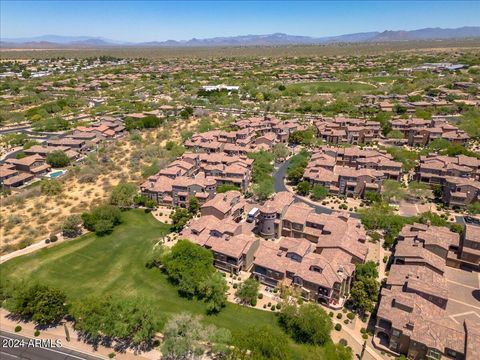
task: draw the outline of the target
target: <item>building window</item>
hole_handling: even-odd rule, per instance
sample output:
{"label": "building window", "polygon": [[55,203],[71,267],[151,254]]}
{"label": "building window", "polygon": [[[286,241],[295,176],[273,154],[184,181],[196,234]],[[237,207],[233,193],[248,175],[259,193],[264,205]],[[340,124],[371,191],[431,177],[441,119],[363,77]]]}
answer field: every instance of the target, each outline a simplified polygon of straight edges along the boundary
{"label": "building window", "polygon": [[429,349],[426,356],[427,359],[436,360],[440,360],[441,358],[441,354],[438,350],[434,349]]}
{"label": "building window", "polygon": [[454,351],[450,349],[446,349],[448,350],[446,351],[448,355],[452,357],[456,357],[457,355],[458,354]]}
{"label": "building window", "polygon": [[400,336],[400,331],[397,330],[393,330],[392,333],[392,335],[396,337]]}

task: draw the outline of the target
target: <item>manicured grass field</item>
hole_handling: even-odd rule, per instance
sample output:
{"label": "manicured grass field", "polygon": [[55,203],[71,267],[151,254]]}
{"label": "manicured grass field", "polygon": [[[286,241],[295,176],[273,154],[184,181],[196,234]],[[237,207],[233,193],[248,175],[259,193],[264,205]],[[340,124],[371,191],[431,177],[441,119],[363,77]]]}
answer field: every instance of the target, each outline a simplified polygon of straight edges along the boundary
{"label": "manicured grass field", "polygon": [[372,85],[363,83],[342,81],[324,81],[322,82],[312,82],[292,84],[287,86],[286,92],[291,93],[308,93],[312,94],[325,93],[340,93],[344,92],[348,93],[353,92],[359,92],[371,90],[376,88]]}
{"label": "manicured grass field", "polygon": [[[181,298],[175,289],[158,269],[146,269],[145,264],[154,245],[161,237],[169,232],[169,226],[158,222],[152,215],[139,210],[130,210],[122,214],[122,224],[115,228],[112,234],[100,238],[91,233],[75,240],[40,250],[34,253],[13,259],[0,266],[0,276],[11,279],[25,279],[53,285],[64,290],[72,301],[78,300],[93,295],[101,295],[119,297],[138,296],[149,304],[158,316],[160,325],[172,314],[185,311],[202,316],[204,322],[230,329],[233,333],[255,326],[270,326],[277,332],[283,331],[279,328],[275,315],[272,313],[228,303],[226,307],[217,315],[207,317],[205,305],[200,301]],[[312,353],[312,347],[291,342],[294,359],[305,359]],[[323,354],[325,350],[317,348],[316,354]],[[322,359],[332,358],[326,352]]]}
{"label": "manicured grass field", "polygon": [[[205,307],[202,302],[179,297],[176,290],[158,269],[148,269],[144,266],[154,245],[164,234],[169,233],[169,226],[158,222],[150,215],[138,210],[130,210],[122,214],[123,222],[109,235],[100,238],[92,234],[86,235],[77,240],[68,242],[8,261],[0,266],[0,272],[3,277],[18,279],[27,279],[51,284],[65,290],[71,299],[78,299],[91,295],[134,296],[140,296],[153,306],[158,313],[161,321],[171,314],[186,311],[201,315],[205,315]],[[243,307],[229,304],[218,316],[204,316],[205,321],[234,330],[251,326],[265,324],[276,326],[275,316],[267,312]]]}

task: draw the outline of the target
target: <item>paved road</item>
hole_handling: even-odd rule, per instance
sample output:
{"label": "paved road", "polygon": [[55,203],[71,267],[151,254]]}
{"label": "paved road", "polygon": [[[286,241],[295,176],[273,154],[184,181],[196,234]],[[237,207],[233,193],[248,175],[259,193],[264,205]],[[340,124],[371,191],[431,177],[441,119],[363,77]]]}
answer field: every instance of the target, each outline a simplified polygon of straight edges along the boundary
{"label": "paved road", "polygon": [[[273,173],[274,181],[274,188],[276,192],[288,191],[285,185],[285,181],[284,179],[286,175],[287,167],[288,169],[289,160],[284,161],[286,162],[281,163],[277,170]],[[334,211],[332,209],[306,201],[301,197],[294,194],[294,198],[295,198],[294,202],[303,202],[310,206],[314,208],[316,213],[322,214],[330,214]],[[455,216],[456,222],[461,225],[465,225],[465,221],[463,216]],[[360,215],[357,213],[351,213],[352,218],[360,218]]]}
{"label": "paved road", "polygon": [[[284,180],[288,166],[289,160],[281,163],[277,170],[273,173],[274,181],[274,188],[276,192],[288,191],[285,185]],[[314,208],[316,213],[321,214],[330,214],[334,211],[327,207],[312,203],[307,201],[301,197],[294,194],[294,198],[295,198],[294,202],[301,202],[305,203],[311,207]],[[351,213],[352,218],[360,218],[360,215],[356,213]]]}
{"label": "paved road", "polygon": [[[31,126],[23,126],[25,127],[20,127],[13,129],[0,129],[0,135],[4,135],[10,133],[23,133],[29,136],[30,139],[35,140],[42,144],[44,144],[48,139],[53,138],[62,138],[68,135],[64,132],[60,133],[50,133],[38,132],[32,131]],[[7,154],[0,162],[0,164],[4,162],[4,160],[8,159],[15,158],[18,153],[24,151],[21,149]]]}
{"label": "paved road", "polygon": [[31,129],[31,125],[24,125],[26,126],[13,127],[9,128],[5,127],[6,128],[0,128],[0,135],[6,134],[10,133],[23,132],[29,129]]}
{"label": "paved road", "polygon": [[103,358],[83,354],[66,348],[58,347],[38,347],[28,346],[32,341],[40,339],[33,339],[0,331],[0,339],[1,343],[0,352],[0,359],[5,360],[21,359],[36,360],[98,360]]}

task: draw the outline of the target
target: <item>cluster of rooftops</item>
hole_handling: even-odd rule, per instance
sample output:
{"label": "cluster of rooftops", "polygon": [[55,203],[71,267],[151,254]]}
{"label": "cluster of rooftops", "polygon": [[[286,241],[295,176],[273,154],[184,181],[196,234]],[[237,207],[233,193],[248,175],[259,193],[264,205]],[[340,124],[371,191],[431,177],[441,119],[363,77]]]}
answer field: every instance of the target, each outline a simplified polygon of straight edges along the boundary
{"label": "cluster of rooftops", "polygon": [[383,338],[387,347],[397,353],[407,354],[410,358],[439,358],[443,356],[459,359],[477,359],[480,355],[480,319],[472,312],[456,320],[447,308],[455,295],[449,290],[447,277],[448,267],[464,269],[466,276],[477,273],[480,269],[480,227],[467,224],[463,234],[456,234],[445,228],[420,224],[405,225],[400,233],[393,257],[393,261],[385,286],[382,290],[377,315],[375,333],[378,338]]}
{"label": "cluster of rooftops", "polygon": [[80,160],[83,154],[96,148],[101,141],[116,138],[123,135],[126,130],[121,120],[112,118],[110,119],[105,119],[88,127],[78,127],[70,134],[68,134],[61,138],[54,138],[48,139],[43,145],[34,145],[23,151],[26,156],[22,158],[7,158],[0,167],[0,177],[1,185],[6,188],[16,188],[21,186],[36,178],[44,176],[50,172],[51,167],[46,161],[48,155],[53,152],[62,151],[70,160]]}
{"label": "cluster of rooftops", "polygon": [[[332,306],[341,306],[349,291],[355,270],[355,264],[365,262],[368,251],[366,243],[366,233],[359,220],[351,217],[348,213],[318,214],[308,205],[301,203],[294,203],[294,196],[288,192],[277,193],[274,198],[261,205],[248,203],[238,191],[230,191],[216,196],[201,206],[201,217],[190,221],[182,232],[181,236],[213,251],[216,266],[228,272],[250,271],[261,283],[274,287],[283,284],[289,286],[297,286],[305,299],[320,301]],[[258,206],[258,214],[253,224],[243,221],[245,213],[253,206]]]}

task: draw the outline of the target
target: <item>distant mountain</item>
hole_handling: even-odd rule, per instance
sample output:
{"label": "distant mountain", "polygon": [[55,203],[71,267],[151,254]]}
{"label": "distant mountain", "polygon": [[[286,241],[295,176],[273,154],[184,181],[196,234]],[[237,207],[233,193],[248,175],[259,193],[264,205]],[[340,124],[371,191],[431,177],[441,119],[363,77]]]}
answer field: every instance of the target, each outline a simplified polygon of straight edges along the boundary
{"label": "distant mountain", "polygon": [[245,35],[229,37],[219,37],[203,39],[193,39],[186,41],[180,41],[170,40],[162,42],[149,42],[136,44],[140,46],[153,47],[207,47],[230,46],[269,46],[292,45],[320,44],[336,42],[359,42],[366,41],[380,32],[370,32],[368,33],[362,33],[328,37],[317,38],[306,36],[289,35],[282,33],[278,33],[263,35]]}
{"label": "distant mountain", "polygon": [[69,45],[73,45],[77,44],[82,45],[108,45],[125,44],[126,42],[117,41],[100,37],[84,36],[71,36],[49,35],[44,35],[35,37],[15,38],[2,38],[1,41],[3,43],[20,44],[27,44],[44,43],[48,44]]}
{"label": "distant mountain", "polygon": [[369,41],[377,41],[381,42],[388,41],[408,41],[423,40],[446,39],[475,38],[480,36],[480,27],[463,27],[455,29],[427,28],[409,31],[385,31],[380,33],[368,40]]}
{"label": "distant mountain", "polygon": [[181,41],[174,40],[131,43],[111,40],[99,37],[45,35],[31,38],[9,39],[1,39],[0,44],[3,48],[13,47],[20,48],[34,48],[97,47],[129,46],[136,47],[224,47],[247,46],[271,46],[294,45],[313,45],[339,43],[384,42],[434,40],[472,38],[480,38],[480,26],[477,27],[464,27],[453,29],[429,28],[407,31],[390,31],[357,33],[326,37],[316,37],[292,35],[280,33],[261,35],[246,35],[227,37],[218,37],[202,39],[195,38]]}

